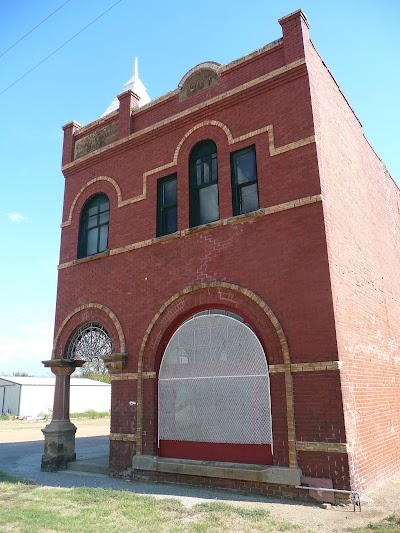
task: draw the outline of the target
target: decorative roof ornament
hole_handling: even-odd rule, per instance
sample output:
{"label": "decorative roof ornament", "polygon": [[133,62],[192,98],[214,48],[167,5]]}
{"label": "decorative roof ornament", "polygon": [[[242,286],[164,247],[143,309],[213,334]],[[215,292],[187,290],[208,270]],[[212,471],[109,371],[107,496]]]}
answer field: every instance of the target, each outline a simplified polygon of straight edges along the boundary
{"label": "decorative roof ornament", "polygon": [[[138,59],[139,58],[135,57],[134,65],[134,69],[133,76],[125,83],[121,92],[124,92],[130,89],[131,90],[140,97],[139,108],[150,102],[151,100],[144,85],[140,79],[138,73]],[[115,98],[106,110],[102,115],[102,117],[107,115],[119,109],[119,101],[117,97]]]}

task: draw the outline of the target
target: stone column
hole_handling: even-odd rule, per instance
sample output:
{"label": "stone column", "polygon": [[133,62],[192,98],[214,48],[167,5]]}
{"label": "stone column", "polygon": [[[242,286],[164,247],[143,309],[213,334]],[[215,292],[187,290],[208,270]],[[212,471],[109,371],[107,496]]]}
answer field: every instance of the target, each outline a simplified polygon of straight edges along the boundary
{"label": "stone column", "polygon": [[75,445],[75,440],[76,426],[72,424],[69,418],[70,384],[70,375],[74,372],[75,368],[80,367],[86,362],[82,360],[56,359],[43,361],[44,366],[51,369],[56,377],[52,420],[42,431],[45,438],[44,454],[42,455],[41,470],[43,471],[54,472],[58,470],[65,469],[68,462],[76,460]]}

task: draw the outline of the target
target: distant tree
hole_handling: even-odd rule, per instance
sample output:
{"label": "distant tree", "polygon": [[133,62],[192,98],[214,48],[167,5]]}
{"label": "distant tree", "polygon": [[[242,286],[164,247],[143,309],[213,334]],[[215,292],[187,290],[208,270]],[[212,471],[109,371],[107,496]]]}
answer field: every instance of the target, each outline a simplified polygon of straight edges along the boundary
{"label": "distant tree", "polygon": [[27,373],[28,372],[17,371],[12,373],[12,376],[17,377],[33,377],[32,375]]}
{"label": "distant tree", "polygon": [[80,378],[85,378],[103,382],[107,383],[111,383],[111,376],[108,372],[104,364],[101,360],[102,365],[98,364],[93,364],[93,360],[92,362],[88,362],[82,367],[76,371],[75,377]]}

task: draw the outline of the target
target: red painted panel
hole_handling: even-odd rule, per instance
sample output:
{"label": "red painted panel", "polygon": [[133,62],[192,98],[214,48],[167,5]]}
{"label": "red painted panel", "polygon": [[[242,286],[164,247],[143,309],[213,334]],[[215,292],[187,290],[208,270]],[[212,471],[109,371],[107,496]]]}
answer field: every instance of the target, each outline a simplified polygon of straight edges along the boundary
{"label": "red painted panel", "polygon": [[242,463],[249,464],[272,464],[272,446],[269,444],[241,444],[219,443],[162,440],[160,441],[159,452],[160,456],[164,457],[199,460]]}

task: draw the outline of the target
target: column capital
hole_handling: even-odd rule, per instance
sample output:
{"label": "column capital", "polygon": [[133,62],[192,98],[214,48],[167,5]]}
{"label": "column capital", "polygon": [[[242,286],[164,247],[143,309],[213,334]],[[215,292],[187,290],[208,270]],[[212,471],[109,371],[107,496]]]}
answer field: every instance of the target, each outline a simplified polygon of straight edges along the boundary
{"label": "column capital", "polygon": [[126,362],[128,355],[127,353],[115,353],[103,356],[102,358],[108,371],[112,373],[123,369],[126,364]]}
{"label": "column capital", "polygon": [[68,375],[68,376],[72,374],[76,368],[82,367],[86,361],[82,360],[64,359],[53,359],[42,361],[42,363],[46,368],[50,368],[53,373],[57,376],[64,376]]}

